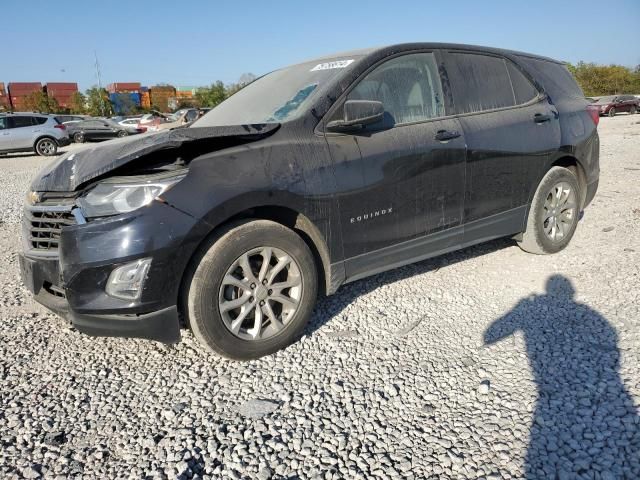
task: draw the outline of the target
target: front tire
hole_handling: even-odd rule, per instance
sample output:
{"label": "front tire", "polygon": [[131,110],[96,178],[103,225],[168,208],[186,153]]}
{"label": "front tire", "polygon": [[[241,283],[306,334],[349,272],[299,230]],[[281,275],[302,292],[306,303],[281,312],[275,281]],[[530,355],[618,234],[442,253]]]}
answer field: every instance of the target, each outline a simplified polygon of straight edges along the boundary
{"label": "front tire", "polygon": [[84,143],[85,139],[84,135],[81,133],[76,133],[73,135],[73,139],[75,143]]}
{"label": "front tire", "polygon": [[57,149],[58,147],[56,141],[50,138],[46,137],[38,140],[35,145],[35,150],[38,155],[43,156],[53,156],[57,154]]}
{"label": "front tire", "polygon": [[578,182],[574,174],[568,169],[556,166],[551,168],[543,178],[534,195],[527,221],[527,226],[519,245],[525,251],[536,254],[549,254],[559,252],[567,246],[574,234],[577,226],[581,206],[579,199],[582,198]]}
{"label": "front tire", "polygon": [[629,113],[632,114],[630,115],[636,114],[637,110],[638,109],[634,106],[633,105],[630,109]]}
{"label": "front tire", "polygon": [[244,360],[255,359],[275,352],[294,342],[301,334],[311,315],[316,302],[318,278],[314,258],[308,246],[295,232],[277,223],[266,220],[248,220],[228,227],[203,247],[193,266],[186,297],[186,311],[189,324],[196,338],[211,351],[231,359]]}
{"label": "front tire", "polygon": [[118,132],[117,135],[118,138],[122,138],[128,136],[128,133],[126,131],[122,131],[122,130]]}
{"label": "front tire", "polygon": [[616,110],[615,108],[611,108],[608,113],[609,118],[610,117],[614,117],[616,114]]}

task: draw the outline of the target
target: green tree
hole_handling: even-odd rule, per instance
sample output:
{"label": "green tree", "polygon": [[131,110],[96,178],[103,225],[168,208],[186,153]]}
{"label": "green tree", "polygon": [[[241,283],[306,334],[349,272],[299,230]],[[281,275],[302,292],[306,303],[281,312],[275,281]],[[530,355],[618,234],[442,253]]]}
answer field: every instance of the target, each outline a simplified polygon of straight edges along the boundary
{"label": "green tree", "polygon": [[637,67],[635,70],[619,65],[598,65],[594,63],[579,62],[577,65],[567,65],[568,69],[572,73],[587,96],[597,96],[621,94],[629,93],[632,94],[640,92],[640,74]]}
{"label": "green tree", "polygon": [[113,115],[114,113],[113,107],[109,100],[108,92],[104,88],[102,89],[95,86],[86,91],[87,105],[87,113],[93,116],[103,116],[107,117]]}
{"label": "green tree", "polygon": [[203,107],[214,107],[223,101],[227,96],[227,91],[224,85],[221,81],[216,81],[208,87],[202,87],[197,89],[194,96],[199,105]]}
{"label": "green tree", "polygon": [[71,97],[69,107],[70,113],[75,114],[82,114],[86,113],[86,105],[87,101],[85,96],[80,92],[74,92]]}
{"label": "green tree", "polygon": [[58,103],[54,98],[50,97],[41,91],[36,91],[25,97],[24,103],[26,110],[42,113],[57,113],[60,111],[60,107]]}

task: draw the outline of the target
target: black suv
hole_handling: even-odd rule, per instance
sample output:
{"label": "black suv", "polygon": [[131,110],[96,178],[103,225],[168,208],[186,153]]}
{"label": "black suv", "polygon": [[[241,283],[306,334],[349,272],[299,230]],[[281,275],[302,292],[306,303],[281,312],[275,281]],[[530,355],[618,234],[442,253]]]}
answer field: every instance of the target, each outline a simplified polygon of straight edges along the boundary
{"label": "black suv", "polygon": [[312,312],[318,294],[333,294],[340,285],[389,269],[504,236],[512,237],[528,252],[543,254],[561,251],[572,238],[583,208],[595,197],[599,175],[598,116],[562,62],[529,54],[467,45],[413,43],[335,55],[281,69],[257,79],[190,126],[127,139],[61,156],[33,181],[24,216],[25,251],[21,259],[23,280],[38,301],[69,319],[79,330],[90,334],[148,338],[168,343],[179,342],[181,326],[188,326],[209,349],[235,359],[255,358],[281,349],[301,333]]}

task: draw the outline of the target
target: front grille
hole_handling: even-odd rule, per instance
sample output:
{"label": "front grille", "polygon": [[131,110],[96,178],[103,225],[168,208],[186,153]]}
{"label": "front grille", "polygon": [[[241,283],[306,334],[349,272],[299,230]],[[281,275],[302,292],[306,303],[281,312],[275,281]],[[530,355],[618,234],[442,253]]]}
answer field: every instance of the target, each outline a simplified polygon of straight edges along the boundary
{"label": "front grille", "polygon": [[76,224],[76,220],[71,211],[71,207],[59,207],[51,210],[42,208],[32,209],[26,212],[27,217],[28,235],[27,241],[32,249],[43,252],[57,252],[59,244],[61,231],[63,227]]}

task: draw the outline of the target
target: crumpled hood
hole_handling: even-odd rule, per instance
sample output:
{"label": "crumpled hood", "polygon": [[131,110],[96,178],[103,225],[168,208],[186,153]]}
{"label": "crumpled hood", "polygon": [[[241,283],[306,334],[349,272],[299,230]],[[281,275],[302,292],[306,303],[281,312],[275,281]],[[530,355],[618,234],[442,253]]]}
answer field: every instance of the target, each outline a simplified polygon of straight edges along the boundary
{"label": "crumpled hood", "polygon": [[258,140],[272,134],[279,128],[280,123],[256,124],[235,126],[182,128],[134,136],[110,141],[76,152],[65,153],[45,167],[34,179],[31,186],[31,191],[60,191],[71,192],[87,182],[108,172],[154,152],[177,149],[187,144],[211,144],[211,151],[215,150],[216,141],[232,138],[236,140],[249,142]]}

